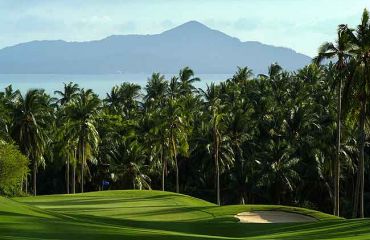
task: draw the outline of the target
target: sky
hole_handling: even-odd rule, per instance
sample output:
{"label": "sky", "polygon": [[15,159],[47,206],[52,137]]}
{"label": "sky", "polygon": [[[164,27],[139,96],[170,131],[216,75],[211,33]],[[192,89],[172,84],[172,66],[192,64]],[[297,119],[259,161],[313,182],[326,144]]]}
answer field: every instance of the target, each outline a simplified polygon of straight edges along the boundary
{"label": "sky", "polygon": [[325,41],[335,41],[337,25],[345,23],[354,27],[360,22],[361,15],[365,7],[370,10],[370,0],[222,0],[115,0],[9,0],[0,0],[0,48],[34,40],[51,40],[82,41],[101,39],[111,35],[130,34],[154,34],[159,33],[191,20],[195,20],[244,41],[256,41],[277,46],[288,47],[312,57],[316,54],[318,46]]}

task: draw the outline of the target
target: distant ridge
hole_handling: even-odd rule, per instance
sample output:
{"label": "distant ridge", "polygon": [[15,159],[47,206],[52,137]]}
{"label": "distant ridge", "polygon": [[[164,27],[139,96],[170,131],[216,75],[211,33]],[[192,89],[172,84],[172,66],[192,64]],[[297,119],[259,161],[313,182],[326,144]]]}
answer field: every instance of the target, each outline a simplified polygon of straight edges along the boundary
{"label": "distant ridge", "polygon": [[97,41],[75,42],[68,42],[61,40],[32,41],[0,49],[0,73],[28,74],[35,73],[40,74],[44,73],[65,74],[99,74],[123,72],[128,73],[150,73],[156,71],[164,73],[173,73],[185,66],[189,66],[194,69],[196,73],[234,73],[237,66],[249,66],[256,74],[266,72],[268,66],[273,62],[277,62],[288,70],[295,70],[302,67],[310,62],[312,58],[288,48],[271,46],[254,41],[243,42],[222,32],[211,29],[205,25],[196,21],[191,21],[159,34],[149,35],[113,35]]}

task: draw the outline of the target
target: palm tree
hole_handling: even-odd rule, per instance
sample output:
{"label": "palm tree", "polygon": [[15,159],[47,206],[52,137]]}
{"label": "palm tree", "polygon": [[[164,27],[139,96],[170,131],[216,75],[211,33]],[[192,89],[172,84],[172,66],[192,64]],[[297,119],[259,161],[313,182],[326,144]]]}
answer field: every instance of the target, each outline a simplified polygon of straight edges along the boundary
{"label": "palm tree", "polygon": [[219,159],[219,155],[220,145],[221,139],[220,126],[223,116],[220,112],[220,108],[221,108],[219,99],[215,100],[217,101],[212,102],[212,105],[210,106],[212,114],[211,121],[212,125],[213,139],[213,156],[215,165],[216,179],[217,204],[219,205],[221,204],[220,195],[220,174]]}
{"label": "palm tree", "polygon": [[166,128],[169,149],[170,155],[173,161],[175,166],[176,178],[176,192],[179,193],[179,175],[178,156],[179,152],[186,153],[188,150],[187,136],[186,125],[186,119],[184,119],[182,110],[183,110],[180,104],[177,99],[169,99],[167,104],[166,113],[167,118],[166,124],[167,124]]}
{"label": "palm tree", "polygon": [[95,118],[97,114],[100,103],[100,101],[97,96],[93,93],[91,89],[86,90],[82,89],[77,96],[71,103],[66,106],[66,116],[68,121],[70,121],[67,133],[66,134],[66,138],[77,141],[77,151],[79,160],[81,167],[81,192],[84,192],[84,173],[87,162],[86,160],[88,159],[93,162],[94,160],[94,154],[97,150],[98,145],[99,141],[99,135],[96,129],[95,124]]}
{"label": "palm tree", "polygon": [[359,140],[358,142],[359,160],[358,173],[355,196],[353,216],[357,216],[364,217],[364,169],[365,165],[364,162],[365,154],[364,152],[366,135],[365,130],[365,122],[368,117],[367,110],[367,102],[369,97],[368,93],[370,90],[370,22],[369,13],[366,8],[364,10],[361,21],[356,30],[352,30],[345,25],[342,26],[343,31],[347,34],[350,42],[353,46],[351,52],[354,56],[353,62],[354,66],[352,78],[345,88],[345,94],[351,91],[359,102],[358,113]]}
{"label": "palm tree", "polygon": [[295,150],[286,142],[282,140],[278,140],[276,141],[272,140],[265,146],[265,152],[261,152],[261,162],[265,161],[264,164],[265,170],[261,180],[271,186],[270,187],[273,192],[272,194],[275,198],[276,203],[279,204],[281,203],[281,197],[284,196],[285,191],[293,192],[294,188],[294,180],[299,180],[299,175],[294,167],[299,163],[299,159],[293,156],[291,151]]}
{"label": "palm tree", "polygon": [[146,94],[144,97],[144,100],[148,106],[152,103],[156,103],[156,107],[164,105],[163,104],[164,99],[165,101],[165,97],[168,87],[168,82],[165,78],[164,76],[159,73],[153,73],[151,77],[152,78],[149,78],[145,88]]}
{"label": "palm tree", "polygon": [[4,92],[0,92],[0,136],[3,140],[10,141],[11,139],[10,133],[9,130],[11,123],[11,117],[9,113],[10,112],[14,109],[14,105],[18,100],[20,94],[19,90],[14,91],[12,85],[8,85],[4,90]]}
{"label": "palm tree", "polygon": [[245,82],[249,80],[253,77],[253,73],[252,70],[247,67],[238,67],[236,72],[231,79],[231,81],[238,84],[242,84],[247,83]]}
{"label": "palm tree", "polygon": [[108,93],[104,101],[110,109],[112,113],[117,114],[121,114],[127,118],[133,117],[131,115],[137,110],[138,104],[138,99],[141,95],[140,96],[140,91],[141,87],[136,84],[125,82],[120,85],[115,86],[112,88],[110,93]]}
{"label": "palm tree", "polygon": [[[58,95],[61,97],[57,100],[57,104],[58,103],[63,107],[77,97],[79,89],[78,84],[77,84],[70,82],[68,84],[64,83],[64,87],[63,91],[54,91],[54,94]],[[66,191],[68,195],[70,191],[69,185],[70,186],[69,182],[70,176],[70,164],[71,160],[75,154],[71,152],[72,146],[70,140],[68,139],[61,138],[63,143],[62,149],[61,150],[60,155],[66,159],[65,163],[66,165]],[[73,193],[75,193],[75,175],[76,167],[77,166],[73,165]],[[64,125],[61,129],[65,130],[65,126]],[[65,133],[61,133],[62,137]],[[68,120],[67,122],[64,123],[68,123]]]}
{"label": "palm tree", "polygon": [[149,78],[145,88],[146,94],[144,97],[145,104],[146,118],[151,124],[149,128],[148,134],[145,138],[149,143],[151,151],[150,154],[153,159],[157,159],[159,161],[153,161],[161,165],[162,179],[162,190],[165,191],[165,178],[167,174],[167,159],[165,155],[165,150],[169,148],[166,140],[167,133],[166,122],[162,120],[166,118],[164,109],[167,99],[166,93],[167,94],[169,85],[167,80],[165,80],[165,77],[159,73],[153,73],[150,79]]}
{"label": "palm tree", "polygon": [[241,204],[245,204],[247,201],[247,187],[250,187],[253,173],[253,160],[252,162],[253,150],[248,152],[248,154],[243,153],[248,149],[243,149],[243,146],[250,146],[249,149],[253,149],[252,145],[253,145],[252,141],[248,142],[251,137],[251,129],[254,129],[253,120],[250,116],[253,111],[253,109],[249,101],[245,99],[245,93],[250,92],[250,87],[253,83],[251,79],[253,73],[247,68],[239,68],[237,72],[234,75],[231,82],[221,85],[224,98],[222,98],[223,102],[225,105],[225,113],[227,116],[225,119],[228,133],[233,151],[235,162],[230,177],[232,187],[237,190],[239,199]]}
{"label": "palm tree", "polygon": [[181,153],[186,156],[189,150],[188,141],[188,134],[187,130],[188,124],[183,106],[181,103],[179,96],[180,96],[179,87],[180,85],[177,77],[172,77],[167,90],[166,105],[164,109],[164,113],[166,126],[165,128],[168,150],[170,158],[173,162],[175,167],[176,181],[176,190],[177,194],[180,190],[179,183],[179,177],[178,154]]}
{"label": "palm tree", "polygon": [[70,121],[66,120],[61,127],[57,134],[58,134],[59,141],[58,141],[60,145],[59,148],[60,148],[59,155],[61,158],[65,159],[66,169],[65,175],[66,179],[66,193],[69,194],[70,192],[70,165],[72,164],[73,167],[72,172],[72,193],[75,193],[75,187],[76,165],[76,151],[77,151],[76,147],[77,143],[76,139],[70,138],[68,138],[68,134],[70,127]]}
{"label": "palm tree", "polygon": [[283,69],[282,68],[279,64],[275,62],[276,63],[272,63],[268,68],[268,75],[264,74],[259,74],[258,76],[262,78],[268,78],[273,79],[280,75]]}
{"label": "palm tree", "polygon": [[342,98],[342,87],[346,69],[347,62],[351,56],[350,54],[351,46],[348,36],[343,30],[341,26],[337,29],[337,38],[336,43],[326,42],[319,47],[318,56],[314,58],[314,62],[319,64],[325,59],[330,59],[336,58],[335,66],[338,73],[338,78],[336,79],[337,85],[337,137],[336,156],[334,175],[334,215],[339,216],[340,212],[340,168],[341,136],[341,132]]}
{"label": "palm tree", "polygon": [[4,92],[1,92],[0,94],[0,98],[4,103],[6,106],[10,107],[10,108],[14,106],[14,104],[18,99],[20,96],[20,91],[18,90],[14,91],[12,85],[8,85],[10,86],[5,87]]}
{"label": "palm tree", "polygon": [[34,89],[28,91],[24,96],[20,94],[13,110],[12,123],[12,136],[19,146],[22,152],[32,161],[33,169],[33,194],[37,195],[37,170],[39,165],[45,165],[45,161],[44,156],[47,140],[46,128],[50,123],[50,114],[51,110],[48,104],[49,103],[48,98],[43,90]]}
{"label": "palm tree", "polygon": [[178,77],[180,88],[180,92],[183,94],[190,94],[196,90],[196,89],[193,85],[194,82],[200,81],[200,79],[196,77],[192,77],[194,76],[194,74],[193,70],[188,67],[184,67],[186,68],[181,69],[179,73],[179,79]]}
{"label": "palm tree", "polygon": [[135,84],[131,83],[126,83],[126,82],[120,85],[119,94],[121,100],[123,113],[126,118],[131,118],[137,110],[139,102],[138,100],[141,96],[140,92],[141,88],[140,85]]}
{"label": "palm tree", "polygon": [[[222,108],[221,100],[218,96],[218,89],[213,83],[209,86],[207,86],[207,90],[202,92],[205,98],[207,106],[210,113],[210,125],[211,125],[210,129],[212,133],[212,156],[214,163],[215,169],[216,191],[216,201],[218,205],[221,205],[220,182],[220,162],[221,158],[220,155],[222,154],[221,150],[223,142],[225,142],[224,136],[222,136],[221,127],[223,119],[225,115]],[[228,149],[232,151],[231,148]]]}
{"label": "palm tree", "polygon": [[109,155],[109,156],[113,163],[113,171],[117,171],[115,175],[126,185],[129,186],[133,189],[140,189],[138,190],[147,189],[151,189],[150,184],[150,178],[145,174],[145,170],[147,167],[145,164],[146,157],[146,152],[144,147],[136,140],[124,139],[123,141],[113,148]]}
{"label": "palm tree", "polygon": [[60,90],[54,91],[54,94],[58,95],[61,97],[56,102],[63,106],[64,105],[69,102],[74,98],[77,96],[79,89],[78,84],[72,83],[74,82],[69,82],[68,84],[64,83],[64,87],[63,91],[58,91]]}
{"label": "palm tree", "polygon": [[121,104],[120,87],[118,86],[114,86],[111,90],[111,92],[106,94],[108,95],[106,97],[104,100],[110,110],[114,113],[118,113],[120,112],[122,107]]}
{"label": "palm tree", "polygon": [[167,122],[162,120],[166,118],[163,109],[159,108],[157,109],[151,109],[151,111],[146,113],[144,121],[148,127],[148,132],[144,136],[145,141],[149,150],[150,148],[149,154],[149,158],[151,162],[151,166],[154,170],[160,168],[162,176],[161,183],[161,188],[163,192],[165,189],[165,180],[167,173],[167,165],[168,159],[166,154],[169,148],[167,139],[168,135]]}

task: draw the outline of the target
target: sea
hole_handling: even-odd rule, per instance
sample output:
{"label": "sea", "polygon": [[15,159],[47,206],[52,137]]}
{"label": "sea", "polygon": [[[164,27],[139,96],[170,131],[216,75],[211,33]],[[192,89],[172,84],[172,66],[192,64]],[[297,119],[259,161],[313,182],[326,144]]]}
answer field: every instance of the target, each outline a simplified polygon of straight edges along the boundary
{"label": "sea", "polygon": [[[143,73],[137,74],[121,73],[123,74],[97,74],[93,75],[83,74],[71,74],[67,75],[63,74],[0,74],[0,92],[9,85],[12,85],[13,89],[18,89],[23,93],[30,89],[40,88],[45,90],[49,94],[53,96],[55,90],[63,90],[64,83],[74,82],[78,84],[80,88],[91,89],[101,98],[105,98],[107,93],[109,93],[113,86],[126,82],[134,83],[140,85],[144,89],[148,79],[152,75]],[[214,83],[218,83],[231,77],[233,74],[198,74],[194,76],[201,79],[201,81],[194,83],[195,87],[205,89],[208,84]],[[178,74],[164,74],[167,80]]]}

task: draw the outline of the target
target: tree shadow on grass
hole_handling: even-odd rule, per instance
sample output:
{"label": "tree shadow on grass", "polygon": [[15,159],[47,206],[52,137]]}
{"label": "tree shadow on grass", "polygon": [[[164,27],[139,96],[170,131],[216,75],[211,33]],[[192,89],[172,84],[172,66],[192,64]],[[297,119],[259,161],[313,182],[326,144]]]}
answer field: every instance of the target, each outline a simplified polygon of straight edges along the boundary
{"label": "tree shadow on grass", "polygon": [[[170,239],[182,240],[189,239],[210,239],[206,236],[191,236],[173,232],[166,232],[148,229],[143,229],[133,228],[129,226],[114,226],[100,223],[82,222],[69,222],[57,220],[30,218],[24,218],[24,216],[20,222],[19,219],[14,219],[8,222],[0,222],[0,239],[77,239],[81,240],[86,239],[110,239],[108,240],[117,239],[157,239],[159,240],[171,238]],[[13,222],[16,220],[17,223]]]}
{"label": "tree shadow on grass", "polygon": [[349,220],[321,221],[312,223],[256,224],[247,224],[228,222],[195,221],[142,221],[93,216],[83,215],[76,215],[77,218],[83,221],[91,221],[117,227],[131,227],[135,228],[175,232],[184,234],[225,237],[232,238],[259,237],[263,237],[269,239],[320,239],[341,238],[364,235],[370,233],[370,220]]}
{"label": "tree shadow on grass", "polygon": [[370,219],[360,220],[319,221],[312,223],[284,224],[247,224],[227,222],[214,222],[206,220],[192,221],[142,221],[78,214],[69,215],[74,218],[62,219],[50,219],[38,217],[31,217],[25,214],[17,213],[10,214],[5,212],[6,214],[0,224],[0,239],[77,239],[81,240],[86,239],[163,239],[215,239],[221,237],[228,239],[258,238],[267,239],[320,239],[343,238],[358,236],[364,236],[370,232]]}

